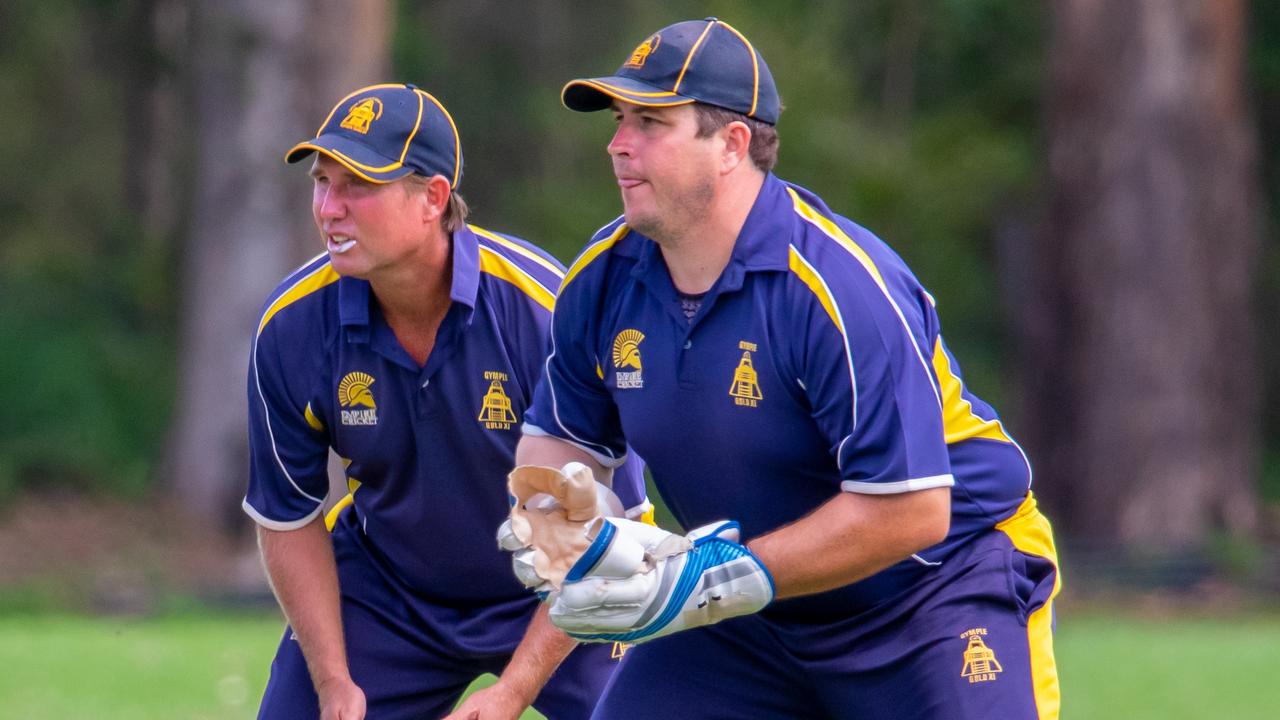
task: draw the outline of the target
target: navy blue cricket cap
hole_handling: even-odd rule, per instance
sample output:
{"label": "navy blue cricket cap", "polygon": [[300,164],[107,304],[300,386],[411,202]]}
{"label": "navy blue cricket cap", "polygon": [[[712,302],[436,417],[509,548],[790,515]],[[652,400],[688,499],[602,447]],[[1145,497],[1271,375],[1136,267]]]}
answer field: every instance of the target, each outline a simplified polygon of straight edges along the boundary
{"label": "navy blue cricket cap", "polygon": [[700,102],[732,110],[769,124],[777,124],[781,105],[773,78],[763,59],[741,32],[714,17],[703,20],[685,21],[663,28],[640,43],[613,76],[572,80],[562,89],[562,103],[571,110],[590,112],[609,108],[614,99],[638,105],[655,107],[672,106]]}
{"label": "navy blue cricket cap", "polygon": [[375,183],[388,183],[414,173],[429,177],[439,174],[449,180],[453,189],[461,180],[462,158],[459,136],[453,118],[436,98],[411,84],[374,84],[356,91],[338,102],[313,138],[299,143],[288,151],[284,160],[290,163],[296,162],[316,151],[331,157],[362,178]]}

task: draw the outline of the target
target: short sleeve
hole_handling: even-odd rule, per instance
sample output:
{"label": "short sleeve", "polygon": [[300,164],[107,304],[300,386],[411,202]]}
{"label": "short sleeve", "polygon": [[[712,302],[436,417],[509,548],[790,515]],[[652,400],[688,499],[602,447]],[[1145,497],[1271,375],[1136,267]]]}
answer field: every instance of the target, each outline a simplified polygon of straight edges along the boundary
{"label": "short sleeve", "polygon": [[593,339],[598,331],[596,313],[600,300],[596,281],[597,271],[575,276],[572,268],[561,289],[552,318],[551,348],[530,409],[526,414],[523,429],[525,435],[554,437],[578,446],[606,467],[616,467],[625,461],[626,447],[618,411],[603,381],[602,367],[595,351]]}
{"label": "short sleeve", "polygon": [[827,439],[838,466],[843,490],[871,494],[889,494],[953,485],[943,429],[940,396],[923,346],[924,324],[915,321],[918,313],[906,308],[891,294],[883,278],[835,250],[823,258],[807,258],[792,248],[792,269],[805,286],[799,290],[805,327],[801,374],[814,419]]}
{"label": "short sleeve", "polygon": [[324,425],[307,397],[309,374],[287,366],[278,346],[287,344],[272,325],[267,325],[255,340],[251,353],[248,377],[248,419],[250,470],[248,489],[243,504],[244,510],[260,524],[271,529],[288,530],[306,525],[320,513],[328,490],[327,464],[328,446]]}

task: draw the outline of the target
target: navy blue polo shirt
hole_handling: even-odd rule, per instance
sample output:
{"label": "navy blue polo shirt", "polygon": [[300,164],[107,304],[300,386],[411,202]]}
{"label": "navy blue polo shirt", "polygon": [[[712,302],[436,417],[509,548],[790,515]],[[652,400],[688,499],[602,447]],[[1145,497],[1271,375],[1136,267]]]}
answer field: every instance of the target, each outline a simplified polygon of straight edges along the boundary
{"label": "navy blue polo shirt", "polygon": [[660,494],[687,529],[726,517],[740,521],[746,540],[801,518],[842,491],[883,494],[952,486],[951,533],[943,543],[859,583],[818,595],[778,602],[765,611],[779,617],[848,615],[913,585],[953,548],[1012,514],[1027,494],[1031,474],[1025,456],[1003,428],[993,409],[964,388],[957,362],[944,345],[934,302],[899,257],[869,231],[830,211],[818,197],[769,174],[722,272],[691,321],[686,316],[658,246],[619,219],[601,229],[567,272],[555,310],[552,352],[525,422],[525,434],[554,436],[578,445],[606,464],[622,462],[628,444],[645,458]]}
{"label": "navy blue polo shirt", "polygon": [[[300,527],[317,518],[328,490],[327,453],[330,447],[343,459],[357,519],[372,546],[407,584],[427,597],[446,602],[496,601],[530,596],[512,575],[509,555],[498,550],[494,533],[509,511],[505,479],[512,467],[519,428],[545,359],[554,294],[564,272],[560,263],[525,241],[471,226],[453,233],[451,302],[425,366],[419,366],[399,344],[365,281],[337,275],[324,254],[291,274],[266,301],[253,346],[249,377],[250,481],[243,507],[258,523],[278,531]],[[629,509],[644,505],[643,480],[636,465],[615,477],[615,490]]]}

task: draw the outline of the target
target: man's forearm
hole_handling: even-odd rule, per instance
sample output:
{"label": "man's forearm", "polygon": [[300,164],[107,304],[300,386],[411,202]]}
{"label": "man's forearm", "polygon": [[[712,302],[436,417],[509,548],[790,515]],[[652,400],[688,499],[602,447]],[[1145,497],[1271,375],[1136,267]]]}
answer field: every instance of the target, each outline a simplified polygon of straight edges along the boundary
{"label": "man's forearm", "polygon": [[950,508],[950,488],[935,488],[893,495],[872,495],[841,493],[801,520],[752,540],[747,545],[774,577],[776,599],[817,593],[843,586],[870,576],[945,538],[949,526]]}
{"label": "man's forearm", "polygon": [[568,637],[564,632],[552,625],[547,616],[548,607],[540,603],[524,636],[499,680],[529,706],[559,665],[577,645],[576,641]]}
{"label": "man's forearm", "polygon": [[603,466],[591,455],[575,445],[553,437],[524,435],[518,443],[515,455],[516,465],[535,465],[559,468],[572,461],[580,462],[592,470],[595,480],[607,486],[612,487],[612,469]]}
{"label": "man's forearm", "polygon": [[339,588],[331,538],[325,528],[322,517],[306,526],[292,531],[276,531],[258,526],[258,539],[264,562],[274,592],[300,646],[317,690],[324,684],[333,680],[349,680],[341,617]]}

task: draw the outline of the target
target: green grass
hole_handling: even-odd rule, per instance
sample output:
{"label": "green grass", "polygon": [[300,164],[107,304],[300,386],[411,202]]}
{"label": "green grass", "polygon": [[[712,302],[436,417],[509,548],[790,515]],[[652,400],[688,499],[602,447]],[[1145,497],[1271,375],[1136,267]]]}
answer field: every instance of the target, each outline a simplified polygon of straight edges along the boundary
{"label": "green grass", "polygon": [[[187,616],[142,620],[33,615],[0,617],[0,715],[31,720],[90,718],[97,720],[226,720],[253,718],[282,624],[275,616]],[[1280,663],[1280,616],[1258,615],[1213,619],[1144,620],[1094,615],[1061,618],[1056,645],[1064,696],[1063,717],[1093,720],[1188,720],[1213,717],[1246,720],[1272,719],[1280,705],[1280,690],[1272,675]]]}

